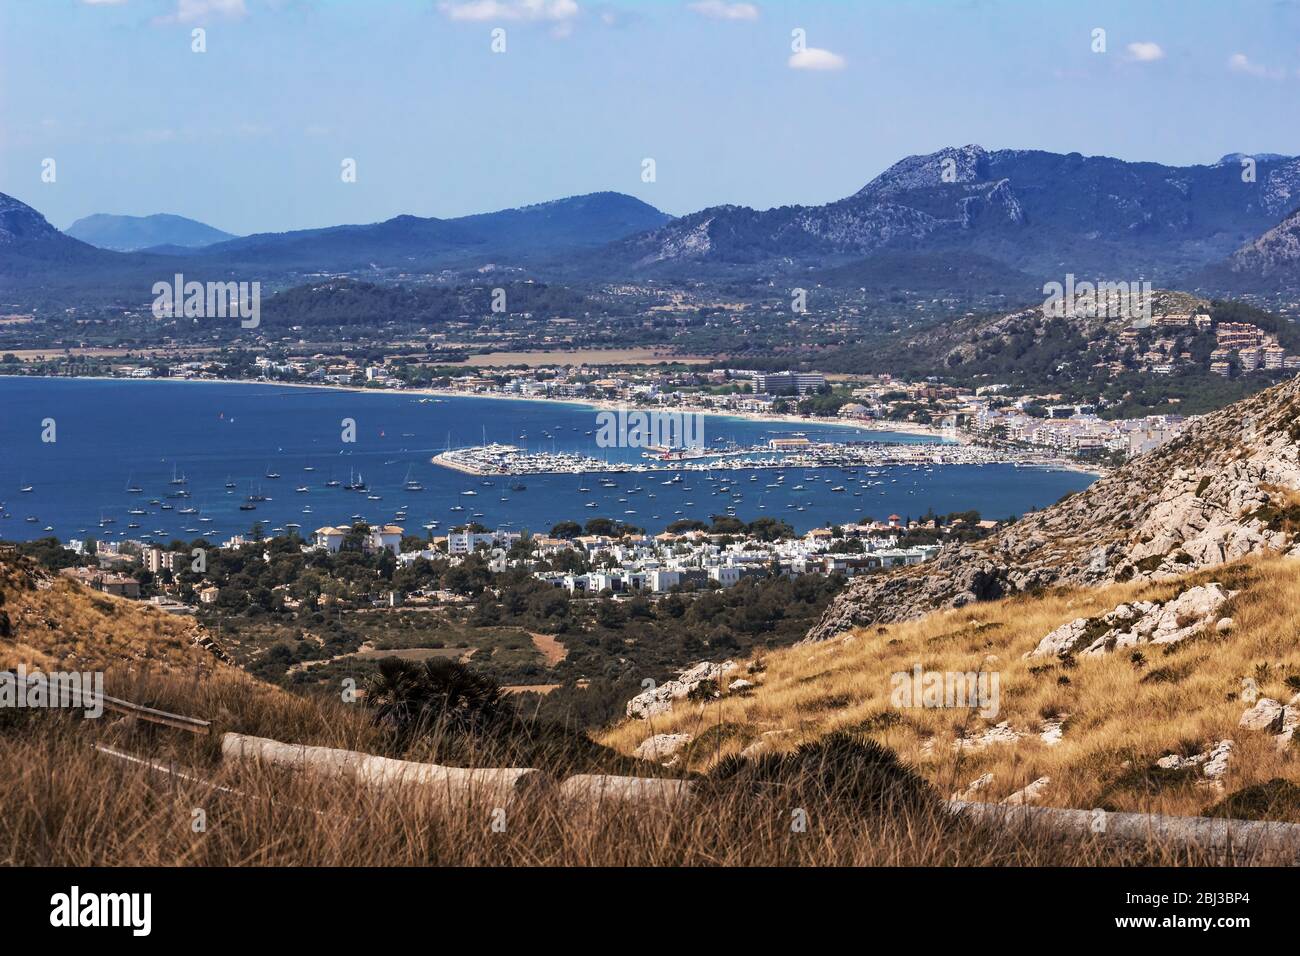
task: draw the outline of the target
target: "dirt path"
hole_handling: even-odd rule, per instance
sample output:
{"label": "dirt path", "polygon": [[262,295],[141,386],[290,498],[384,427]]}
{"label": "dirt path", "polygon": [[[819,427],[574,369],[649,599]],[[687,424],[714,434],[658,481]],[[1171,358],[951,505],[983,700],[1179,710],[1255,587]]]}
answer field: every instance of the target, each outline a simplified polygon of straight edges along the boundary
{"label": "dirt path", "polygon": [[567,656],[568,651],[554,636],[532,632],[528,632],[536,648],[543,656],[548,666],[554,666],[564,660]]}

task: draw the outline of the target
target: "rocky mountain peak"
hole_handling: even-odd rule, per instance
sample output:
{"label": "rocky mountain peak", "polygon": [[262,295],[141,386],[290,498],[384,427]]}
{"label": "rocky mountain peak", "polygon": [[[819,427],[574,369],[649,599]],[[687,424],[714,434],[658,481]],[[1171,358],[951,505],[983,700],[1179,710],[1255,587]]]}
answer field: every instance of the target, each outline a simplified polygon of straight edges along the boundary
{"label": "rocky mountain peak", "polygon": [[63,235],[56,229],[39,213],[31,207],[10,196],[0,193],[0,245],[16,244],[20,242],[47,240]]}
{"label": "rocky mountain peak", "polygon": [[880,199],[908,190],[931,188],[945,184],[966,184],[979,182],[988,178],[988,152],[981,146],[972,144],[960,147],[946,147],[931,154],[910,156],[894,164],[861,189],[854,197]]}

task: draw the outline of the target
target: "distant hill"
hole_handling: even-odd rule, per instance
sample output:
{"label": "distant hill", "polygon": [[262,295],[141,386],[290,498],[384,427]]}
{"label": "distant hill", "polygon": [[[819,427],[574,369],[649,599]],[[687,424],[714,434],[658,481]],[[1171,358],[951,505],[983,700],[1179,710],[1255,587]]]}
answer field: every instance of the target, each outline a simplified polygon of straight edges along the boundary
{"label": "distant hill", "polygon": [[1256,293],[1262,294],[1300,291],[1300,207],[1280,221],[1243,244],[1230,255],[1192,272],[1180,282],[1187,288],[1216,291],[1225,294]]}
{"label": "distant hill", "polygon": [[[1263,236],[1300,203],[1300,158],[1256,153],[1253,180],[1243,181],[1241,156],[1233,154],[1214,164],[1183,167],[1035,150],[990,150],[972,144],[902,159],[850,196],[827,204],[760,209],[717,205],[675,219],[631,196],[605,191],[530,206],[449,219],[400,216],[381,222],[252,235],[195,247],[195,236],[153,235],[106,239],[150,258],[99,263],[105,270],[124,270],[148,274],[180,265],[197,278],[237,276],[290,285],[338,272],[367,280],[402,279],[412,274],[476,270],[488,265],[519,268],[549,279],[767,280],[795,276],[873,292],[929,292],[1015,298],[1073,273],[1081,279],[1142,280],[1219,292],[1252,287],[1257,273],[1224,265],[1237,250]],[[42,267],[53,281],[99,289],[113,287],[116,277],[83,267],[69,271],[57,253]],[[1203,274],[1205,282],[1182,281]]]}
{"label": "distant hill", "polygon": [[152,283],[180,271],[197,281],[239,279],[290,286],[323,273],[349,273],[369,279],[398,279],[411,273],[476,269],[489,264],[523,267],[567,263],[575,254],[604,246],[616,239],[663,225],[670,217],[647,204],[622,193],[602,192],[514,209],[444,220],[403,215],[380,223],[341,226],[232,238],[199,247],[171,241],[122,252],[99,248],[56,230],[38,211],[13,198],[0,193],[0,275],[8,280],[8,289],[54,304],[70,301],[147,301]]}
{"label": "distant hill", "polygon": [[162,246],[178,247],[183,249],[198,248],[235,238],[233,235],[189,218],[166,214],[157,214],[143,217],[105,214],[96,214],[76,220],[66,231],[67,235],[103,249],[127,252]]}
{"label": "distant hill", "polygon": [[[263,322],[269,327],[348,327],[378,328],[386,323],[431,327],[450,321],[472,318],[481,319],[491,315],[492,290],[484,286],[425,286],[383,285],[347,279],[331,279],[280,291],[263,302]],[[583,297],[564,287],[532,282],[502,282],[510,315],[528,313],[540,321],[553,316],[573,316],[589,306]]]}
{"label": "distant hill", "polygon": [[209,246],[199,258],[216,266],[309,271],[383,269],[418,270],[559,257],[574,249],[594,247],[664,224],[670,217],[647,204],[624,194],[606,192],[568,198],[531,206],[450,219],[427,218],[405,215],[378,223],[254,235]]}
{"label": "distant hill", "polygon": [[1230,261],[1230,268],[1239,274],[1276,279],[1285,284],[1300,286],[1300,209],[1297,209],[1274,227],[1246,246],[1236,252]]}
{"label": "distant hill", "polygon": [[607,266],[648,273],[700,275],[743,268],[781,271],[840,264],[884,251],[963,251],[1045,279],[1069,272],[1094,278],[1159,278],[1220,260],[1276,222],[1300,197],[1300,159],[1260,155],[1254,182],[1243,182],[1239,163],[1178,167],[1032,150],[988,150],[972,145],[909,157],[895,164],[852,196],[821,206],[790,206],[762,211],[736,206],[713,207],[676,219],[659,229],[615,243],[606,253]]}

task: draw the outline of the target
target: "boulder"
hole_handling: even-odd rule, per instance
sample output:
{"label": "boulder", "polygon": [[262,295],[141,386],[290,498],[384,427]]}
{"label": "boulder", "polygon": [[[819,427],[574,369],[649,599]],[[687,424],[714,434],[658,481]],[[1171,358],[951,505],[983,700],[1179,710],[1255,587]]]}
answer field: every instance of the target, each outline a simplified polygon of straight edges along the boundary
{"label": "boulder", "polygon": [[685,733],[675,734],[656,734],[644,740],[635,750],[635,755],[642,760],[661,761],[673,756],[692,739],[692,735]]}
{"label": "boulder", "polygon": [[1239,721],[1239,727],[1249,730],[1263,730],[1272,733],[1281,733],[1284,715],[1284,706],[1279,702],[1267,697],[1258,700],[1253,707],[1243,713]]}
{"label": "boulder", "polygon": [[1038,802],[1043,795],[1050,783],[1050,777],[1046,776],[1037,779],[1025,787],[1013,793],[1000,802],[1005,805],[1020,806]]}

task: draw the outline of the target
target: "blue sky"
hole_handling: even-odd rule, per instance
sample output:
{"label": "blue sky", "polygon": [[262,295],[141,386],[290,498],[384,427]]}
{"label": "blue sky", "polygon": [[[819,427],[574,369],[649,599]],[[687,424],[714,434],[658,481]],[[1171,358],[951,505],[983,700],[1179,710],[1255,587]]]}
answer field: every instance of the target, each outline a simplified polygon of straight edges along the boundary
{"label": "blue sky", "polygon": [[[1300,3],[1295,0],[1130,0],[1084,3],[1000,0],[859,0],[852,2],[635,0],[0,0],[0,190],[32,204],[60,228],[90,212],[183,214],[238,233],[379,220],[394,215],[455,216],[605,189],[631,193],[675,215],[724,202],[760,207],[832,200],[854,192],[896,159],[948,145],[1037,148],[1179,164],[1210,162],[1231,151],[1300,153]],[[341,182],[343,159],[357,160],[357,182]],[[206,53],[191,52],[194,28],[206,29]],[[57,181],[41,182],[42,160],[56,160]],[[493,28],[505,29],[506,52],[491,51]],[[645,157],[656,160],[656,182],[640,179]],[[794,29],[806,31],[805,53],[791,52]],[[1095,28],[1105,29],[1106,52],[1093,52]]]}

